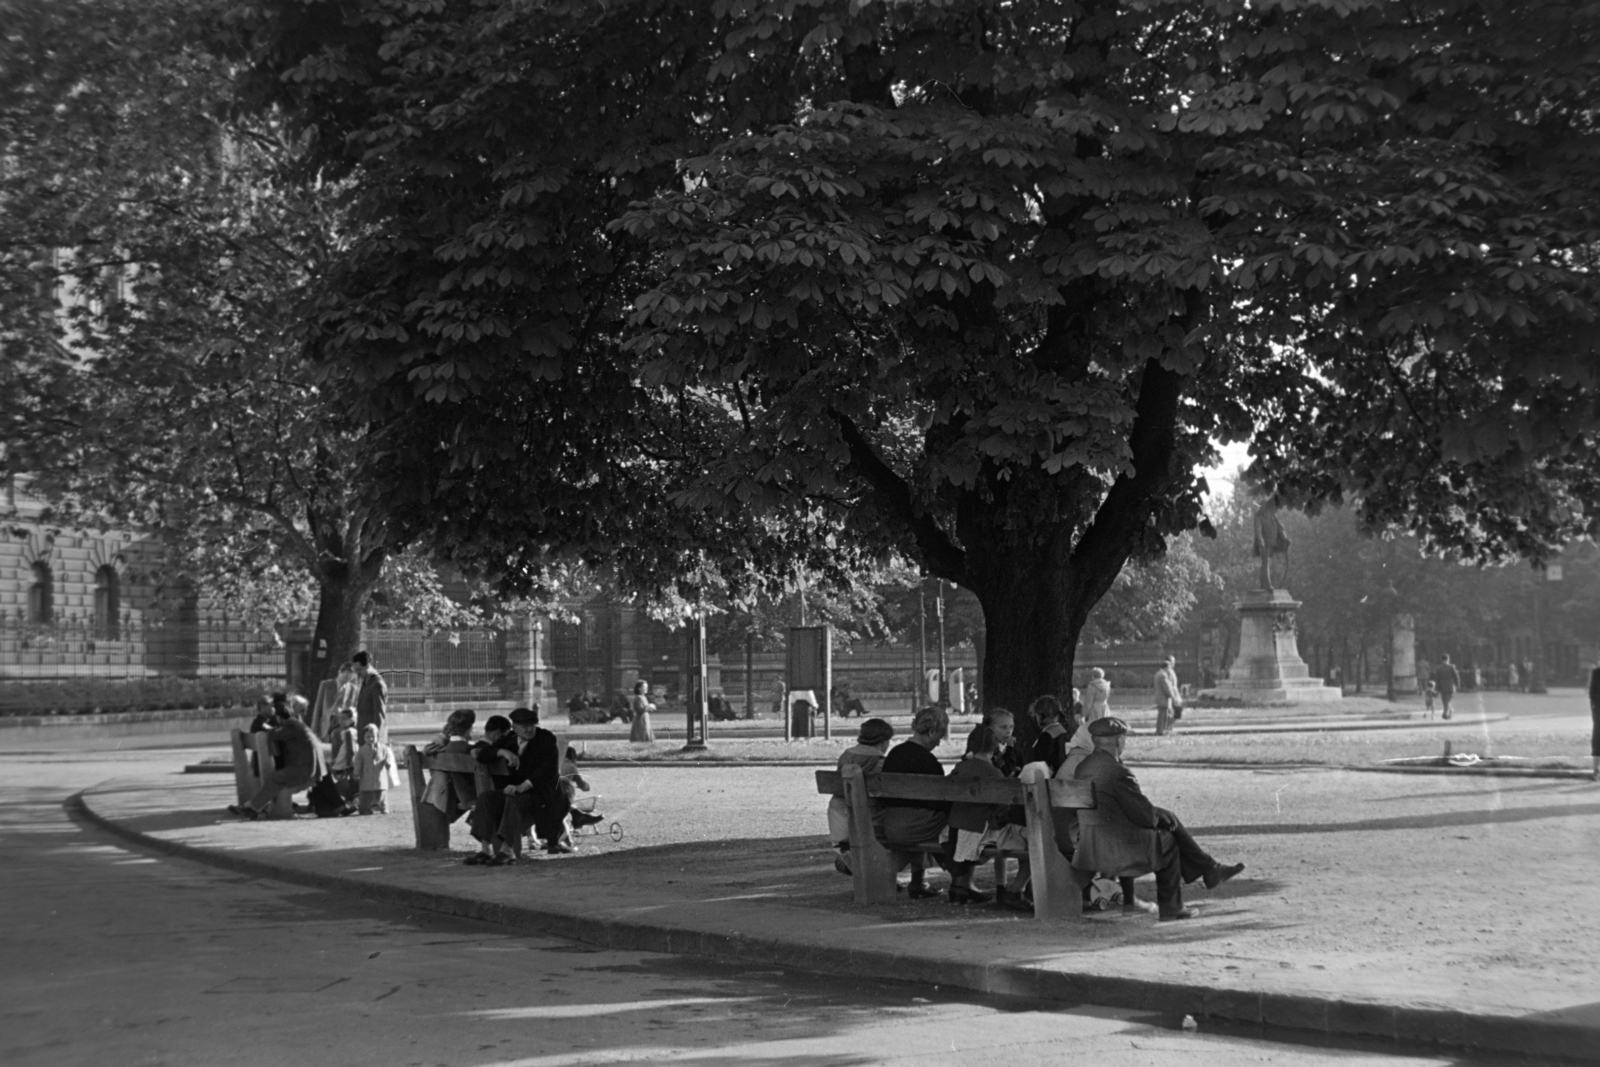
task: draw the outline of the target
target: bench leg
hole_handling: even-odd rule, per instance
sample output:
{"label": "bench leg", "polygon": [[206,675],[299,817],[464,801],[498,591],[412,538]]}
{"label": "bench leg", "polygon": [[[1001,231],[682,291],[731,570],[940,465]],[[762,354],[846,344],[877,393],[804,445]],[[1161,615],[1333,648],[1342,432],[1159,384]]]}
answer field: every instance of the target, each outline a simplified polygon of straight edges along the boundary
{"label": "bench leg", "polygon": [[897,868],[891,855],[877,840],[872,821],[872,802],[867,793],[864,775],[859,766],[849,765],[842,770],[846,803],[850,813],[851,835],[850,863],[854,886],[854,899],[857,904],[881,903],[895,900]]}
{"label": "bench leg", "polygon": [[1080,889],[1075,885],[1070,865],[1057,846],[1053,814],[1049,793],[1049,778],[1037,776],[1024,784],[1024,802],[1035,917],[1042,919],[1076,917],[1082,914]]}

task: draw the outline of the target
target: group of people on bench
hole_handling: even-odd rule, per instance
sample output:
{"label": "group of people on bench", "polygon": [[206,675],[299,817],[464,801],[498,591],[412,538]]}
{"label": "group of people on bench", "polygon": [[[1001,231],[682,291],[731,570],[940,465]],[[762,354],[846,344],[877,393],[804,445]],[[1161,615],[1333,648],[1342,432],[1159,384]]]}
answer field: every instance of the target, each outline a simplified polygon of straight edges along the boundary
{"label": "group of people on bench", "polygon": [[[1039,730],[1029,752],[1017,751],[1015,716],[1007,709],[993,708],[967,736],[964,756],[949,771],[951,777],[1001,778],[1018,776],[1025,765],[1040,764],[1054,778],[1093,781],[1097,806],[1090,812],[1055,811],[1057,846],[1080,870],[1119,880],[1124,912],[1158,910],[1160,920],[1184,920],[1192,915],[1183,903],[1183,883],[1201,882],[1210,890],[1243,871],[1243,863],[1223,865],[1202,848],[1172,811],[1154,806],[1121,759],[1129,727],[1109,714],[1085,723],[1077,701],[1067,710],[1051,695],[1037,699],[1028,710]],[[990,902],[991,896],[974,888],[972,878],[978,862],[992,848],[1019,856],[1013,880],[995,887],[1001,905],[1032,912],[1023,811],[1015,806],[880,797],[874,811],[875,837],[912,873],[907,892],[913,899],[939,896],[926,882],[926,865],[931,855],[951,873],[948,901],[961,904]],[[857,744],[842,754],[837,767],[856,764],[866,773],[944,775],[945,769],[933,752],[949,734],[949,719],[944,709],[929,706],[915,713],[911,737],[890,750],[894,727],[880,718],[862,722]],[[835,867],[850,874],[849,811],[842,796],[829,803],[830,834],[836,849]],[[1134,878],[1146,872],[1156,875],[1158,901],[1154,909],[1134,896]],[[1084,885],[1085,901],[1090,899],[1091,885]]]}
{"label": "group of people on bench", "polygon": [[441,752],[469,753],[484,767],[504,766],[503,773],[490,772],[490,788],[479,792],[473,774],[435,771],[431,776],[420,802],[437,806],[452,822],[466,813],[471,834],[479,843],[479,851],[465,858],[465,864],[500,867],[518,863],[529,828],[546,852],[559,855],[575,851],[567,819],[599,819],[595,816],[570,811],[576,768],[566,767],[555,735],[539,726],[539,713],[523,706],[506,716],[492,715],[485,721],[482,739],[472,740],[476,714],[469,710],[452,712],[440,737],[429,743],[423,750],[427,756]]}

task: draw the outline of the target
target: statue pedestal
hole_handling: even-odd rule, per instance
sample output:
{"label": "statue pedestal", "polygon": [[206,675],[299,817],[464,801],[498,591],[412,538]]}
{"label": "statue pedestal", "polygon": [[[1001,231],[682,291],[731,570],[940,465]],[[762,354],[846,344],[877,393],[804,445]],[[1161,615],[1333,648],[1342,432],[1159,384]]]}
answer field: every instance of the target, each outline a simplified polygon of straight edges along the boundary
{"label": "statue pedestal", "polygon": [[1301,605],[1285,589],[1251,591],[1236,606],[1241,618],[1240,649],[1225,677],[1216,687],[1200,695],[1220,700],[1257,704],[1337,702],[1343,699],[1341,689],[1324,685],[1322,680],[1310,677],[1308,667],[1298,652],[1293,612]]}

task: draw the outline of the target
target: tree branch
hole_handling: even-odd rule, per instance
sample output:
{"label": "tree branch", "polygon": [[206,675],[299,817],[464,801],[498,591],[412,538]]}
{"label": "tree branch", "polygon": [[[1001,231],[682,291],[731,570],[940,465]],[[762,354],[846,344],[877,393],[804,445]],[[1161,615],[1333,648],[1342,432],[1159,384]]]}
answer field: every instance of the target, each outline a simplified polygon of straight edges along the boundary
{"label": "tree branch", "polygon": [[857,425],[843,413],[830,409],[829,413],[839,427],[851,456],[851,465],[873,490],[877,501],[890,519],[904,525],[914,538],[925,563],[936,576],[964,584],[967,579],[966,552],[955,544],[928,512],[917,505],[910,487],[879,455]]}

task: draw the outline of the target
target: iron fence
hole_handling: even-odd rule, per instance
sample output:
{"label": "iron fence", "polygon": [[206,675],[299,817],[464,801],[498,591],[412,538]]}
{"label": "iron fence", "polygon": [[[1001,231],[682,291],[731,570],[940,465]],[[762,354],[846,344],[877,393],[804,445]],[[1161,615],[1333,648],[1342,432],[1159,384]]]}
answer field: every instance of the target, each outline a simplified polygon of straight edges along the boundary
{"label": "iron fence", "polygon": [[511,693],[506,668],[505,635],[497,631],[477,630],[431,633],[423,630],[366,630],[362,642],[387,682],[391,701],[454,701],[504,699]]}

